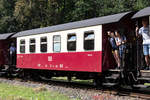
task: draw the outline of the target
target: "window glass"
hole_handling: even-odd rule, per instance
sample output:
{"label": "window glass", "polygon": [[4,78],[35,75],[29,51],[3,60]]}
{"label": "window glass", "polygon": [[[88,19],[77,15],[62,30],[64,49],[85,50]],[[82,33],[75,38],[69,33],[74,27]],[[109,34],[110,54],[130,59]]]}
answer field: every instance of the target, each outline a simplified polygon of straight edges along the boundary
{"label": "window glass", "polygon": [[71,34],[69,35],[68,36],[67,49],[69,51],[76,51],[76,35],[75,34]]}
{"label": "window glass", "polygon": [[25,44],[25,40],[20,40],[20,44]]}
{"label": "window glass", "polygon": [[42,37],[41,39],[41,43],[47,42],[47,37]]}
{"label": "window glass", "polygon": [[30,46],[29,50],[31,53],[35,53],[36,48],[36,44],[35,39],[30,39],[30,43],[29,48]]}
{"label": "window glass", "polygon": [[93,39],[94,41],[94,34],[88,34],[85,36],[85,40],[92,40]]}
{"label": "window glass", "polygon": [[54,38],[55,43],[57,40],[59,43],[61,39],[60,35],[55,35]]}
{"label": "window glass", "polygon": [[25,40],[20,40],[20,53],[25,53]]}
{"label": "window glass", "polygon": [[84,37],[84,49],[87,50],[94,50],[94,44],[95,36],[93,31],[89,32],[85,32]]}
{"label": "window glass", "polygon": [[35,39],[30,39],[30,43],[34,43],[35,45]]}
{"label": "window glass", "polygon": [[42,37],[40,41],[40,51],[43,52],[47,52],[47,37]]}
{"label": "window glass", "polygon": [[53,36],[53,51],[56,52],[60,52],[61,50],[61,36],[60,35],[57,35]]}
{"label": "window glass", "polygon": [[54,52],[60,52],[60,46],[61,48],[60,44],[61,43],[54,43]]}

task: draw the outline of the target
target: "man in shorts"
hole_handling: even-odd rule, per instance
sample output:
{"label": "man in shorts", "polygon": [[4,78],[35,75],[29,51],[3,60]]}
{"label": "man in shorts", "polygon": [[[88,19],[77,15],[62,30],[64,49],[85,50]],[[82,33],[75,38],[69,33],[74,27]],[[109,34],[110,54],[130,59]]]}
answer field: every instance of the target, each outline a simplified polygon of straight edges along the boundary
{"label": "man in shorts", "polygon": [[141,35],[143,39],[143,52],[145,57],[146,65],[146,69],[149,70],[150,68],[150,60],[149,62],[150,58],[149,60],[150,54],[150,35],[148,21],[146,18],[143,18],[142,21],[142,25],[144,26],[139,29],[140,28],[136,27],[136,35],[137,36]]}

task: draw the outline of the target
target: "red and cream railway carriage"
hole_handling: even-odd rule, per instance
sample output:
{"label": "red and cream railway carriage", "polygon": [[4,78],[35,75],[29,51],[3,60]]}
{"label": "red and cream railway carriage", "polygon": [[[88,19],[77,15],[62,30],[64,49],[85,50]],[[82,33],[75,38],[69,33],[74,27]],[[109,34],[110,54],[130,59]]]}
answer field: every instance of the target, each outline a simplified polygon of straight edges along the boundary
{"label": "red and cream railway carriage", "polygon": [[[112,56],[111,47],[108,40],[107,33],[108,30],[113,30],[117,29],[126,32],[130,31],[131,28],[129,24],[130,17],[134,14],[131,12],[126,12],[124,13],[123,13],[107,16],[95,18],[91,19],[64,24],[53,26],[42,28],[35,29],[24,31],[18,33],[13,36],[17,38],[17,67],[23,69],[36,69],[47,70],[48,74],[50,71],[51,73],[55,72],[55,74],[58,73],[61,75],[61,73],[67,73],[67,76],[70,72],[69,76],[71,75],[78,76],[78,78],[86,77],[86,78],[90,76],[96,77],[102,73],[102,72],[115,67],[115,62],[112,60],[114,60]],[[87,74],[85,75],[81,75],[85,73]]]}

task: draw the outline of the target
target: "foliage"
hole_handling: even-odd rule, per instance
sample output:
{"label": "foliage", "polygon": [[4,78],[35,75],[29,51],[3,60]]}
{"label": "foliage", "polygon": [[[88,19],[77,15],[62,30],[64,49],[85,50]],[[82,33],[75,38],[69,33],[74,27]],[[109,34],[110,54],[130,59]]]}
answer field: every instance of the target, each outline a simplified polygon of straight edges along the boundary
{"label": "foliage", "polygon": [[3,33],[15,31],[15,19],[13,15],[14,8],[15,4],[13,4],[17,1],[13,0],[0,0],[0,33]]}
{"label": "foliage", "polygon": [[139,10],[148,6],[150,6],[150,1],[148,0],[0,0],[0,33],[14,32],[31,29],[36,28],[49,26],[59,24],[75,21],[82,20],[95,17],[108,15],[127,11],[135,11]]}

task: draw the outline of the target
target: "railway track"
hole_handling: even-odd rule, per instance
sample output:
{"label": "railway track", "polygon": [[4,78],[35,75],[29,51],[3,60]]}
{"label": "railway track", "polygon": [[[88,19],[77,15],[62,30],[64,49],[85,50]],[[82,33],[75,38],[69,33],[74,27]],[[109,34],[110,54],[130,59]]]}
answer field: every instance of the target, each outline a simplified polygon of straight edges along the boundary
{"label": "railway track", "polygon": [[[84,91],[85,93],[90,92],[90,96],[87,96],[90,98],[93,92],[92,100],[100,100],[95,98],[101,98],[103,93],[104,94],[105,94],[117,97],[117,98],[122,97],[127,97],[134,98],[134,100],[150,100],[150,88],[145,89],[147,88],[142,89],[134,90],[128,87],[124,86],[125,87],[111,86],[104,86],[100,88],[96,88],[94,85],[90,84],[83,84],[74,82],[70,82],[54,80],[44,81],[46,80],[39,80],[29,79],[23,80],[20,78],[11,78],[3,77],[1,78],[0,79],[0,83],[6,83],[11,84],[16,83],[22,85],[27,84],[27,86],[32,86],[32,84],[34,88],[35,84],[40,87],[41,84],[47,87],[47,88],[51,87],[55,87],[54,91],[58,91],[61,93],[63,93],[64,92],[58,90],[64,90],[65,92],[67,88],[67,91],[73,91],[71,92],[73,93],[68,95],[72,95],[76,94],[76,96],[70,96],[73,97],[77,97],[82,98],[83,95],[84,97],[84,93],[80,95],[81,94],[77,94],[78,91]],[[89,99],[84,99],[87,100],[91,100]],[[107,100],[111,100],[109,99],[104,99]],[[126,100],[131,100],[129,99],[125,99]],[[124,99],[120,99],[120,100],[124,100]],[[115,98],[114,100],[116,100]],[[59,89],[58,88],[59,86]],[[61,89],[62,88],[64,89]]]}

